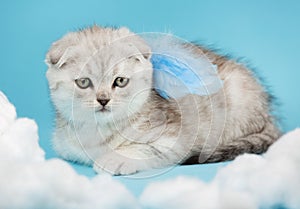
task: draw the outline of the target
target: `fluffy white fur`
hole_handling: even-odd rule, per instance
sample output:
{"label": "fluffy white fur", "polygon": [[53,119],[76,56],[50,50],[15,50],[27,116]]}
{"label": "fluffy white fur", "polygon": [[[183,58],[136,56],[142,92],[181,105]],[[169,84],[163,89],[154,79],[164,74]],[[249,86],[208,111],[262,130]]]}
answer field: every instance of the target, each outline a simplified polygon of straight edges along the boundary
{"label": "fluffy white fur", "polygon": [[[270,113],[268,95],[250,72],[243,66],[192,44],[184,44],[189,52],[194,53],[196,57],[206,56],[212,64],[218,66],[218,76],[224,82],[223,89],[212,95],[206,96],[201,96],[189,94],[181,98],[167,100],[161,97],[153,90],[152,67],[150,60],[151,50],[147,43],[139,36],[124,28],[118,29],[94,27],[68,34],[53,44],[45,58],[49,68],[47,74],[53,102],[56,112],[56,128],[53,140],[54,149],[65,159],[91,165],[99,172],[105,170],[113,174],[131,174],[136,172],[153,168],[159,168],[181,163],[191,157],[196,157],[196,163],[222,161],[232,159],[240,153],[249,152],[261,153],[265,151],[269,145],[275,141],[280,134]],[[76,84],[76,79],[90,79],[91,85],[87,88],[83,89]],[[118,77],[129,79],[129,83],[124,87],[117,87],[113,84]],[[104,108],[98,101],[102,99],[109,101]]]}
{"label": "fluffy white fur", "polygon": [[[59,107],[58,116],[61,115],[57,120],[58,126],[67,127],[62,129],[58,128],[55,134],[53,141],[54,147],[58,153],[67,159],[72,160],[91,165],[100,156],[113,150],[125,140],[122,138],[129,134],[132,140],[138,139],[142,141],[132,128],[127,126],[130,117],[138,111],[145,102],[149,96],[152,85],[152,71],[151,64],[142,56],[141,51],[150,52],[150,49],[140,40],[134,40],[138,38],[124,28],[116,32],[112,30],[103,31],[102,38],[97,40],[104,46],[100,49],[91,49],[94,39],[87,39],[86,42],[80,42],[74,47],[70,42],[74,40],[75,33],[67,35],[64,40],[68,45],[63,54],[56,65],[49,64],[49,68],[47,75],[52,93],[52,98],[56,106]],[[90,77],[94,86],[93,88],[83,90],[74,85],[74,80],[79,77]],[[112,81],[119,76],[130,78],[130,82],[126,88],[116,88],[112,93]],[[101,95],[111,98],[109,104],[105,106],[108,112],[97,112],[102,106],[95,100]],[[106,139],[119,130],[124,131],[121,136],[105,146],[98,146],[107,142]],[[75,54],[80,52],[80,60],[77,59],[76,66],[72,65],[72,61],[70,61],[69,53]],[[105,65],[106,70],[102,72],[98,70],[101,65]],[[52,59],[53,53],[47,57],[48,61]],[[65,69],[57,69],[68,63]],[[130,129],[123,130],[126,126]],[[130,38],[130,42],[125,40]],[[133,45],[134,41],[138,44]],[[106,43],[110,46],[105,47]],[[71,41],[68,37],[72,37]],[[123,48],[127,50],[119,50]],[[62,52],[60,48],[58,52]],[[105,63],[101,62],[105,59]],[[117,74],[113,72],[117,70]],[[97,59],[101,57],[104,59]]]}

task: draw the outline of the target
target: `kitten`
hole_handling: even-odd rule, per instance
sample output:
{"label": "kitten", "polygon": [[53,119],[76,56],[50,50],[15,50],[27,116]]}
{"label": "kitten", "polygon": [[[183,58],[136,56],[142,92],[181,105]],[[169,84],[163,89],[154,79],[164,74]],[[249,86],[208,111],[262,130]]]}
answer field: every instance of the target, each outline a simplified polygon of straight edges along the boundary
{"label": "kitten", "polygon": [[114,29],[95,26],[76,32],[71,32],[53,44],[46,57],[46,62],[49,68],[47,74],[51,95],[56,111],[56,128],[53,139],[53,146],[57,153],[64,159],[93,166],[97,172],[105,170],[115,175],[125,175],[153,168],[160,168],[176,164],[216,162],[234,159],[238,155],[244,153],[263,153],[279,137],[280,133],[270,112],[270,97],[251,72],[244,66],[217,54],[198,46],[190,44],[186,46],[196,54],[201,53],[209,59],[211,63],[218,66],[218,74],[223,83],[223,88],[218,92],[209,96],[188,95],[179,99],[164,99],[153,89],[151,55],[151,49],[142,38],[125,28]]}

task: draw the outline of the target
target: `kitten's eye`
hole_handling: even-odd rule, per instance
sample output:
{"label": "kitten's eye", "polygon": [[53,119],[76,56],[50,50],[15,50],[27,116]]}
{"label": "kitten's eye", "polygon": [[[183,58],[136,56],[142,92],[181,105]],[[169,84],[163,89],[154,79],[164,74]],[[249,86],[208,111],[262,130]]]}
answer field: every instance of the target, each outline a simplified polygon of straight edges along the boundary
{"label": "kitten's eye", "polygon": [[114,82],[113,85],[113,87],[118,87],[122,88],[126,86],[128,84],[129,80],[128,78],[122,77],[117,77]]}
{"label": "kitten's eye", "polygon": [[84,89],[85,89],[92,86],[92,83],[90,79],[88,78],[78,78],[80,79],[76,79],[75,82],[79,88]]}

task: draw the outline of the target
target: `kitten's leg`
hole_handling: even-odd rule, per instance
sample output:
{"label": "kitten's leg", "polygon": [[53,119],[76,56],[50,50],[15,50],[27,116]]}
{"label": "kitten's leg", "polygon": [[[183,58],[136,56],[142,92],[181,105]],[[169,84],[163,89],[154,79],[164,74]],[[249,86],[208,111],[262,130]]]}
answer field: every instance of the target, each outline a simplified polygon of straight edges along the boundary
{"label": "kitten's leg", "polygon": [[166,143],[168,139],[164,139],[150,143],[141,143],[129,142],[105,154],[99,158],[94,162],[94,170],[97,172],[105,171],[110,173],[114,175],[126,175],[135,173],[139,171],[147,170],[155,168],[159,168],[166,167],[172,165],[181,163],[189,153],[185,148],[178,144],[170,143]]}

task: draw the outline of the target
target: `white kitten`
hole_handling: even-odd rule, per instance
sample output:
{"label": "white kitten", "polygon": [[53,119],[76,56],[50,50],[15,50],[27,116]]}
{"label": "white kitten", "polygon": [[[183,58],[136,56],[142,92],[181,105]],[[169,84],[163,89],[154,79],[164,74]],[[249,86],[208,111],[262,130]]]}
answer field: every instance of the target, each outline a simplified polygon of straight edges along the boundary
{"label": "white kitten", "polygon": [[47,55],[46,60],[49,67],[47,74],[52,98],[56,111],[56,128],[53,140],[54,148],[60,156],[66,159],[89,165],[94,165],[96,171],[105,170],[114,174],[130,174],[147,169],[164,167],[185,162],[192,163],[214,162],[233,159],[239,154],[246,152],[262,153],[280,134],[270,114],[268,95],[250,72],[245,67],[218,55],[194,45],[185,46],[197,53],[204,53],[212,63],[218,66],[218,73],[223,82],[224,88],[217,93],[210,96],[203,96],[189,95],[177,100],[171,99],[167,100],[159,96],[153,88],[152,77],[153,72],[152,65],[150,61],[151,51],[143,39],[124,28],[117,29],[94,27],[68,34],[53,44]]}

